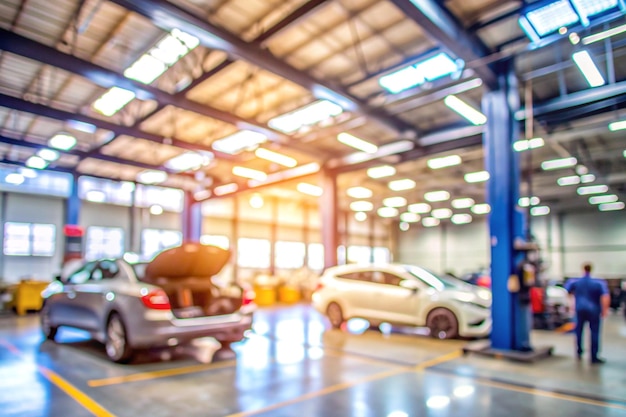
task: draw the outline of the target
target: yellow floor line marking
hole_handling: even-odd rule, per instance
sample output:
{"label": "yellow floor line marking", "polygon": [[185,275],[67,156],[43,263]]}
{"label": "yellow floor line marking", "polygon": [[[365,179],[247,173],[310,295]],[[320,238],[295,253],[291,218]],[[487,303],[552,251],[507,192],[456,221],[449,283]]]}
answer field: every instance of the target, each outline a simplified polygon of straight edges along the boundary
{"label": "yellow floor line marking", "polygon": [[313,392],[279,403],[272,404],[262,408],[254,410],[232,414],[225,417],[246,417],[274,410],[301,402],[307,400],[312,399],[340,391],[353,387],[353,386],[386,378],[388,377],[423,369],[454,359],[462,355],[462,351],[460,350],[423,362],[415,367],[403,367],[379,373],[354,381],[341,383]]}
{"label": "yellow floor line marking", "polygon": [[578,397],[574,395],[571,395],[556,393],[535,388],[530,388],[522,387],[505,383],[487,381],[479,379],[474,379],[477,384],[513,391],[534,395],[550,398],[563,400],[573,402],[601,407],[605,407],[626,410],[626,406],[618,404],[613,404],[608,402],[600,401]]}
{"label": "yellow floor line marking", "polygon": [[575,323],[571,322],[567,323],[566,323],[554,330],[556,332],[561,333],[565,333],[574,330],[576,326]]}
{"label": "yellow floor line marking", "polygon": [[220,362],[212,364],[195,365],[186,367],[161,370],[115,377],[101,379],[91,380],[88,381],[88,386],[93,387],[99,387],[124,383],[142,381],[172,376],[195,373],[209,370],[218,369],[236,366],[236,361],[230,360],[231,361]]}
{"label": "yellow floor line marking", "polygon": [[[82,406],[97,417],[115,417],[115,415],[111,413],[91,398],[53,371],[41,365],[37,365],[38,371],[50,382],[55,385]],[[5,341],[0,341],[0,344],[14,354],[18,356],[24,357],[24,353],[11,344]]]}
{"label": "yellow floor line marking", "polygon": [[389,362],[389,361],[383,358],[378,358],[362,356],[357,353],[346,352],[342,351],[337,351],[336,349],[322,348],[325,355],[334,357],[343,358],[347,358],[365,363],[372,365],[406,369],[406,366],[401,365]]}

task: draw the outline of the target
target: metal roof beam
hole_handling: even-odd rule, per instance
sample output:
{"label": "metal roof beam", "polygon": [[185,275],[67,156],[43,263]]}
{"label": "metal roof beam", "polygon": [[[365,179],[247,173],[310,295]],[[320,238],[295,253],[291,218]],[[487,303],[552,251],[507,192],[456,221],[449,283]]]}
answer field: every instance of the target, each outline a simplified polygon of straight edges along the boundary
{"label": "metal roof beam", "polygon": [[[443,5],[441,1],[431,0],[391,0],[404,14],[424,29],[424,33],[434,41],[440,44],[456,56],[468,63],[482,59],[489,55],[489,50],[477,36],[466,31]],[[476,73],[490,89],[494,89],[498,86],[496,73],[487,65],[471,66]]]}
{"label": "metal roof beam", "polygon": [[268,51],[263,49],[259,42],[248,43],[224,29],[213,25],[205,20],[195,16],[171,3],[164,0],[111,0],[115,3],[139,14],[149,19],[157,26],[169,32],[174,28],[182,28],[188,33],[197,37],[204,46],[225,51],[230,55],[239,58],[291,81],[310,91],[316,97],[333,101],[350,111],[360,113],[393,129],[402,134],[417,131],[414,127],[403,121],[386,113],[380,109],[374,108],[352,96],[340,86],[332,86],[328,83],[320,81],[277,58]]}

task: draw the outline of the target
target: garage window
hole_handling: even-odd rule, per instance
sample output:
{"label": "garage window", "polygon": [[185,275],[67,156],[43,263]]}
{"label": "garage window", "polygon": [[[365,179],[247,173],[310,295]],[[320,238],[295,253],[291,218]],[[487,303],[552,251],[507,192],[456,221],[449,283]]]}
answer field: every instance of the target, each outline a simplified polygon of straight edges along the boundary
{"label": "garage window", "polygon": [[4,228],[4,244],[3,246],[4,254],[10,256],[53,256],[55,251],[56,235],[56,226],[52,224],[41,224],[10,222],[6,222]]}
{"label": "garage window", "polygon": [[308,266],[310,270],[317,271],[322,271],[324,268],[324,248],[323,244],[319,243],[310,243],[308,246]]}
{"label": "garage window", "polygon": [[239,238],[237,245],[237,262],[239,267],[256,268],[270,268],[270,256],[271,248],[270,241],[265,239]]}
{"label": "garage window", "polygon": [[147,260],[151,259],[160,252],[165,249],[181,245],[182,241],[182,233],[177,231],[153,229],[144,229],[142,232],[142,257]]}
{"label": "garage window", "polygon": [[275,245],[275,267],[283,269],[297,269],[303,267],[305,254],[305,245],[301,242],[297,242],[277,241]]}
{"label": "garage window", "polygon": [[92,226],[87,228],[86,251],[85,258],[88,260],[94,260],[100,258],[117,258],[122,256],[124,252],[124,233],[121,228],[111,227],[104,227]]}
{"label": "garage window", "polygon": [[228,250],[230,246],[230,244],[228,236],[222,235],[202,235],[200,238],[200,243],[205,245],[209,245],[216,246]]}

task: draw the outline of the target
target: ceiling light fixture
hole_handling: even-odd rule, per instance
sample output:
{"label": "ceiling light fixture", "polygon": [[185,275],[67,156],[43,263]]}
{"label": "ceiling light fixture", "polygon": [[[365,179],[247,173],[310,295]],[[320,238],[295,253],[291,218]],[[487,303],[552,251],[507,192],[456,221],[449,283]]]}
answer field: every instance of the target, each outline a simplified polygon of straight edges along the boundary
{"label": "ceiling light fixture", "polygon": [[541,163],[541,168],[544,170],[549,170],[565,168],[574,167],[577,163],[577,159],[574,157],[567,157],[569,158],[564,158],[552,160],[545,161]]}
{"label": "ceiling light fixture", "polygon": [[47,161],[42,158],[38,156],[32,156],[27,159],[26,163],[25,163],[27,167],[35,169],[43,169],[47,167],[48,165],[48,161]]}
{"label": "ceiling light fixture", "polygon": [[168,176],[167,172],[155,170],[145,170],[138,173],[136,177],[137,181],[144,184],[156,184],[161,183],[167,180]]}
{"label": "ceiling light fixture", "polygon": [[469,208],[475,204],[475,201],[471,198],[458,198],[451,201],[452,208],[459,209]]}
{"label": "ceiling light fixture", "polygon": [[226,184],[215,187],[213,191],[216,196],[222,196],[224,195],[233,193],[237,191],[239,187],[238,184],[234,183],[230,183]]}
{"label": "ceiling light fixture", "polygon": [[357,187],[352,187],[347,189],[346,192],[349,197],[360,199],[367,198],[371,198],[373,195],[373,191],[370,189],[365,187],[359,186],[355,186]]}
{"label": "ceiling light fixture", "polygon": [[248,130],[241,130],[230,135],[215,141],[211,145],[214,150],[232,155],[240,153],[240,152],[254,149],[267,140],[267,136],[264,134],[259,132]]}
{"label": "ceiling light fixture", "polygon": [[597,204],[612,203],[618,201],[618,196],[614,194],[608,194],[610,195],[594,196],[590,197],[588,201],[589,201],[590,204]]}
{"label": "ceiling light fixture", "polygon": [[610,211],[623,210],[625,206],[624,202],[612,202],[614,203],[610,203],[600,204],[598,207],[600,211]]}
{"label": "ceiling light fixture", "polygon": [[410,179],[399,179],[401,180],[397,180],[389,182],[388,187],[393,191],[402,191],[411,189],[415,188],[416,184],[416,182]]}
{"label": "ceiling light fixture", "polygon": [[53,148],[66,151],[72,149],[76,145],[77,141],[75,137],[71,135],[63,133],[58,133],[48,140],[48,145]]}
{"label": "ceiling light fixture", "polygon": [[102,203],[106,201],[106,195],[103,191],[97,190],[90,190],[86,192],[85,197],[86,200],[92,202],[98,203]]}
{"label": "ceiling light fixture", "polygon": [[365,212],[372,211],[374,207],[373,203],[372,203],[368,201],[355,201],[351,203],[350,204],[350,208],[352,211],[359,212]]}
{"label": "ceiling light fixture", "polygon": [[550,213],[550,208],[547,206],[535,206],[530,209],[530,214],[533,216],[541,216],[546,215]]}
{"label": "ceiling light fixture", "polygon": [[540,201],[539,197],[533,196],[531,197],[522,197],[518,199],[518,205],[521,207],[526,207],[539,205]]}
{"label": "ceiling light fixture", "polygon": [[262,208],[264,204],[264,200],[262,196],[258,193],[253,193],[249,200],[249,203],[251,207],[257,209]]}
{"label": "ceiling light fixture", "polygon": [[450,196],[450,193],[446,191],[442,190],[438,191],[436,191],[428,192],[424,194],[424,199],[429,202],[436,202],[445,201],[449,200]]}
{"label": "ceiling light fixture", "polygon": [[626,129],[626,120],[622,120],[624,121],[619,121],[613,122],[608,125],[608,129],[611,131],[617,131]]}
{"label": "ceiling light fixture", "polygon": [[58,151],[50,149],[44,148],[38,150],[36,154],[43,159],[50,162],[54,161],[58,159],[60,155]]}
{"label": "ceiling light fixture", "polygon": [[249,168],[240,166],[234,166],[232,169],[232,174],[234,175],[259,181],[263,181],[267,179],[267,174],[261,171]]}
{"label": "ceiling light fixture", "polygon": [[452,210],[448,208],[438,208],[440,209],[435,209],[431,211],[431,216],[438,219],[445,219],[450,218],[453,214]]}
{"label": "ceiling light fixture", "polygon": [[472,212],[476,214],[486,214],[490,212],[491,208],[489,204],[485,203],[480,203],[482,204],[475,204],[471,209]]}
{"label": "ceiling light fixture", "polygon": [[311,184],[302,182],[297,185],[297,190],[302,193],[305,194],[317,197],[319,197],[323,194],[323,190],[321,187]]}
{"label": "ceiling light fixture", "polygon": [[297,164],[297,160],[293,158],[270,150],[263,148],[257,148],[255,151],[255,155],[259,158],[272,162],[276,163],[283,166],[291,168],[295,167]]}
{"label": "ceiling light fixture", "polygon": [[456,225],[465,224],[471,223],[473,219],[471,215],[466,213],[461,213],[463,214],[456,214],[451,217],[451,222]]}
{"label": "ceiling light fixture", "polygon": [[156,216],[163,214],[164,210],[162,206],[155,204],[156,205],[151,205],[149,210],[150,214],[154,215],[158,215]]}
{"label": "ceiling light fixture", "polygon": [[180,154],[168,160],[164,164],[165,167],[174,171],[180,172],[196,170],[204,166],[208,166],[214,158],[214,154],[210,152],[194,151],[189,151]]}
{"label": "ceiling light fixture", "polygon": [[543,138],[539,137],[535,138],[519,140],[513,143],[513,147],[515,151],[520,152],[541,147],[543,147],[545,143]]}
{"label": "ceiling light fixture", "polygon": [[15,185],[19,185],[23,183],[25,179],[23,175],[18,173],[10,173],[5,177],[4,181],[9,184]]}
{"label": "ceiling light fixture", "polygon": [[427,81],[433,81],[440,78],[457,73],[466,64],[461,60],[454,60],[445,53],[441,52],[417,63],[380,77],[379,84],[389,92],[395,94],[416,86],[423,84]]}
{"label": "ceiling light fixture", "polygon": [[407,222],[401,221],[399,224],[399,229],[404,232],[408,231],[410,228],[410,224]]}
{"label": "ceiling light fixture", "polygon": [[386,207],[382,207],[377,210],[377,214],[381,217],[388,218],[398,216],[399,212],[398,209],[397,209],[393,207],[389,207],[385,206]]}
{"label": "ceiling light fixture", "polygon": [[356,220],[360,222],[366,221],[368,217],[367,214],[364,212],[357,212],[354,214],[355,220]]}
{"label": "ceiling light fixture", "polygon": [[557,183],[559,186],[563,186],[574,185],[580,184],[581,180],[580,176],[574,175],[573,176],[569,176],[563,177],[557,179]]}
{"label": "ceiling light fixture", "polygon": [[269,120],[268,124],[271,128],[276,129],[284,133],[290,133],[295,131],[304,126],[312,125],[340,114],[344,111],[342,107],[328,100],[320,100],[293,111],[276,117]]}
{"label": "ceiling light fixture", "polygon": [[602,75],[597,67],[588,51],[584,50],[576,52],[572,55],[572,58],[587,81],[590,87],[596,87],[604,85],[605,81]]}
{"label": "ceiling light fixture", "polygon": [[409,223],[413,223],[418,222],[420,221],[421,217],[420,215],[412,212],[405,212],[400,215],[400,217],[401,221]]}
{"label": "ceiling light fixture", "polygon": [[37,176],[37,171],[29,168],[20,167],[19,170],[19,172],[23,177],[28,178],[36,178]]}
{"label": "ceiling light fixture", "polygon": [[605,193],[608,191],[608,186],[604,185],[594,185],[592,186],[587,186],[579,187],[577,190],[577,194],[582,195],[598,194]]}
{"label": "ceiling light fixture", "polygon": [[393,197],[389,197],[382,200],[383,205],[387,207],[403,207],[407,205],[407,201],[406,198],[399,196],[395,196]]}
{"label": "ceiling light fixture", "polygon": [[483,182],[489,180],[490,176],[489,172],[487,171],[478,171],[476,172],[468,173],[464,175],[464,178],[466,182],[471,183]]}
{"label": "ceiling light fixture", "polygon": [[104,115],[110,117],[119,111],[135,98],[135,93],[131,91],[117,87],[112,87],[95,101],[93,105],[94,109]]}
{"label": "ceiling light fixture", "polygon": [[407,208],[408,211],[414,213],[419,214],[423,214],[428,213],[431,211],[431,207],[429,204],[425,203],[413,203],[415,204],[410,204]]}
{"label": "ceiling light fixture", "polygon": [[372,167],[367,170],[367,175],[371,178],[376,179],[391,176],[396,174],[396,170],[393,166],[387,165],[381,165],[383,166]]}
{"label": "ceiling light fixture", "polygon": [[581,183],[586,184],[586,183],[590,183],[596,180],[596,179],[595,175],[591,174],[586,174],[580,176]]}
{"label": "ceiling light fixture", "polygon": [[378,152],[378,146],[371,143],[348,133],[342,132],[337,135],[337,140],[342,143],[355,149],[368,153],[372,154]]}
{"label": "ceiling light fixture", "polygon": [[436,218],[432,217],[426,217],[422,219],[422,225],[425,227],[434,227],[439,225],[440,224],[440,220]]}
{"label": "ceiling light fixture", "polygon": [[595,34],[587,36],[582,39],[582,43],[585,45],[591,44],[596,42],[601,41],[610,37],[626,32],[626,24],[624,24]]}
{"label": "ceiling light fixture", "polygon": [[453,95],[449,95],[445,97],[444,102],[448,107],[475,125],[482,125],[487,122],[487,118],[485,115],[457,97]]}
{"label": "ceiling light fixture", "polygon": [[430,159],[427,162],[428,167],[432,169],[439,169],[447,167],[454,166],[461,164],[462,160],[459,155],[450,155],[448,156]]}

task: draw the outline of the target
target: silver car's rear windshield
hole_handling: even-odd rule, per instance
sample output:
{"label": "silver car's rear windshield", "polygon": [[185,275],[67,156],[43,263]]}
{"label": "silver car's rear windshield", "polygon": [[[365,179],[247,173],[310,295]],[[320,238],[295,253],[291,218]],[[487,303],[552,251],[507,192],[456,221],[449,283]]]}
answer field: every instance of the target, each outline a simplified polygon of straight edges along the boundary
{"label": "silver car's rear windshield", "polygon": [[406,269],[409,273],[417,278],[423,282],[427,285],[437,290],[438,291],[442,291],[447,288],[451,289],[456,288],[454,284],[448,281],[443,279],[433,272],[424,268],[415,266],[407,265]]}
{"label": "silver car's rear windshield", "polygon": [[143,280],[145,276],[145,272],[147,265],[147,263],[138,263],[134,264],[130,264],[132,266],[136,276],[139,281],[143,281]]}

